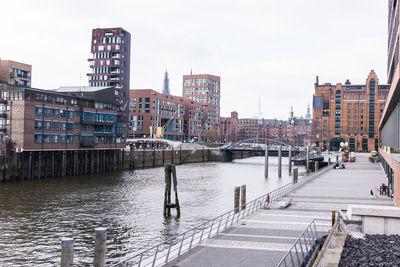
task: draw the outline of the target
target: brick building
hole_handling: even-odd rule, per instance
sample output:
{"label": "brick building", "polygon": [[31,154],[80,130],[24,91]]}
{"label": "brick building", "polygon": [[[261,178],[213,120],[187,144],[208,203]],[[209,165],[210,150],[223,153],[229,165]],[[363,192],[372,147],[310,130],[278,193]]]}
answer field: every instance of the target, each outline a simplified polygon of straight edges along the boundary
{"label": "brick building", "polygon": [[[130,137],[161,137],[161,135],[156,133],[162,129],[162,136],[163,138],[173,140],[179,140],[183,141],[185,137],[184,129],[185,109],[183,97],[162,94],[152,89],[135,89],[130,91],[129,117]],[[188,125],[191,125],[191,121],[196,122],[196,118],[192,118]]]}
{"label": "brick building", "polygon": [[31,82],[32,66],[27,64],[17,62],[9,60],[1,60],[0,58],[0,82],[5,83],[12,85],[22,86],[27,87],[31,87]]}
{"label": "brick building", "polygon": [[102,87],[113,86],[115,89],[115,93],[121,103],[122,108],[126,106],[129,100],[130,78],[130,60],[131,38],[130,33],[121,28],[97,28],[92,30],[91,51],[93,57],[88,59],[92,72],[87,74],[89,78],[89,85],[92,87]]}
{"label": "brick building", "polygon": [[[258,138],[266,138],[272,140],[288,141],[287,134],[287,122],[282,120],[274,119],[245,118],[238,118],[238,114],[236,111],[232,111],[230,117],[221,117],[219,125],[219,138],[220,142],[236,142],[242,140]],[[271,140],[266,143],[271,143]]]}
{"label": "brick building", "polygon": [[203,105],[204,110],[205,114],[205,121],[203,127],[204,130],[214,129],[218,129],[219,125],[220,111],[220,77],[212,75],[206,74],[199,74],[195,75],[183,75],[183,98],[192,100],[197,102]]}
{"label": "brick building", "polygon": [[320,84],[317,77],[315,85],[315,92],[313,98],[312,143],[321,150],[338,150],[341,142],[348,142],[351,151],[366,151],[377,150],[379,145],[379,134],[378,129],[380,118],[382,117],[385,104],[389,91],[389,85],[380,85],[378,78],[373,69],[368,76],[365,84],[357,85],[352,85],[348,79],[344,84],[338,83],[334,85],[330,83]]}
{"label": "brick building", "polygon": [[0,83],[0,142],[11,144],[11,150],[20,147],[26,151],[49,150],[109,149],[125,148],[126,132],[126,124],[119,121],[120,116],[119,105],[115,100],[113,87],[105,88],[80,88],[80,91],[72,88],[61,88],[54,91],[12,86]]}

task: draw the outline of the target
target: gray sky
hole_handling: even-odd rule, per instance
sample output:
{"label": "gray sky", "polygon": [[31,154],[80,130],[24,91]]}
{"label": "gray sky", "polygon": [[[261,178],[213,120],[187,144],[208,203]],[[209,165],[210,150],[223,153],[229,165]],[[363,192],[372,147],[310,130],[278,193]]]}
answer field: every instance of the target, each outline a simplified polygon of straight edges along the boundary
{"label": "gray sky", "polygon": [[192,67],[194,74],[207,73],[221,76],[221,115],[226,116],[233,110],[238,111],[241,118],[255,116],[258,112],[258,98],[261,97],[261,108],[264,117],[287,119],[292,104],[296,116],[305,114],[307,103],[312,104],[313,85],[318,74],[321,82],[343,83],[348,77],[354,83],[364,83],[371,69],[375,69],[381,83],[386,83],[387,27],[387,1],[378,0],[292,0],[288,1],[270,0],[248,0],[244,1],[206,0],[197,1],[187,0],[149,0],[77,1],[73,0],[63,1],[26,0],[12,1],[1,0],[0,58],[14,60],[33,65],[33,87],[48,89],[71,85],[88,85],[86,74],[89,70],[91,28],[120,26],[130,32],[132,37],[131,64],[131,88],[150,88],[161,91],[165,68],[169,73],[171,94],[182,95],[182,75],[189,74]]}

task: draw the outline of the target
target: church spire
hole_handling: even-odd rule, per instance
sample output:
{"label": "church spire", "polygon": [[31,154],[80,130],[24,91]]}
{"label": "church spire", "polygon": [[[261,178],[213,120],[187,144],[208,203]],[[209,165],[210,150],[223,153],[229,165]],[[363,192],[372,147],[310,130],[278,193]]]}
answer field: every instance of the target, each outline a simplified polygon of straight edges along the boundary
{"label": "church spire", "polygon": [[310,105],[308,104],[307,108],[307,112],[305,116],[305,119],[310,120],[312,117],[310,111]]}
{"label": "church spire", "polygon": [[168,95],[170,94],[169,89],[169,81],[168,74],[167,69],[165,73],[164,84],[162,93]]}

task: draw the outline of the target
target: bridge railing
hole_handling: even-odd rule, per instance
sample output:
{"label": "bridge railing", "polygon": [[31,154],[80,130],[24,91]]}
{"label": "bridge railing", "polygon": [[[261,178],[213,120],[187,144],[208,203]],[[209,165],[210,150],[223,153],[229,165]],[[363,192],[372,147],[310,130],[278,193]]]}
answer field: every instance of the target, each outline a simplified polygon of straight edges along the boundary
{"label": "bridge railing", "polygon": [[173,259],[190,250],[195,246],[214,236],[230,227],[246,216],[253,214],[256,211],[271,204],[271,203],[280,199],[284,196],[293,191],[307,182],[317,177],[320,173],[324,172],[329,168],[324,168],[314,174],[300,178],[297,183],[292,182],[285,185],[259,197],[241,206],[239,211],[235,210],[231,210],[215,218],[204,223],[200,224],[189,230],[132,256],[112,266],[154,266],[164,264]]}

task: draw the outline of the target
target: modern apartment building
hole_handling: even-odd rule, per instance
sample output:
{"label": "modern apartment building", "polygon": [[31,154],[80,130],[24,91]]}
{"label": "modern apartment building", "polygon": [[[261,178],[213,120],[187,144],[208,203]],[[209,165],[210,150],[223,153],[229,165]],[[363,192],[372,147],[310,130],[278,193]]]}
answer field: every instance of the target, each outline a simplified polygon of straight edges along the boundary
{"label": "modern apartment building", "polygon": [[8,145],[9,151],[2,151],[2,155],[14,150],[18,147],[26,151],[70,150],[101,149],[116,149],[125,148],[126,132],[126,124],[118,120],[121,114],[118,103],[115,99],[114,88],[75,88],[61,88],[53,91],[0,84],[0,142]]}
{"label": "modern apartment building", "polygon": [[210,129],[218,129],[219,125],[220,111],[220,77],[212,75],[206,74],[198,74],[194,75],[183,75],[183,98],[192,100],[202,104],[205,110],[205,120],[202,126],[202,128],[206,131]]}
{"label": "modern apartment building", "polygon": [[31,82],[32,66],[27,64],[17,62],[9,60],[1,60],[0,58],[0,82],[6,83],[12,85],[28,87],[31,87]]}
{"label": "modern apartment building", "polygon": [[130,91],[129,117],[130,137],[139,137],[158,138],[162,137],[166,139],[183,141],[185,137],[184,134],[184,127],[185,109],[183,97],[162,94],[152,89],[135,89]]}
{"label": "modern apartment building", "polygon": [[398,0],[389,0],[388,19],[388,49],[387,66],[388,82],[390,85],[390,89],[379,126],[381,137],[382,146],[379,150],[381,156],[384,162],[386,162],[385,169],[388,176],[388,184],[391,191],[394,195],[396,206],[400,206],[400,161],[399,157],[400,147],[400,106],[399,102],[400,98],[400,78],[399,55],[399,38],[400,32],[399,28],[400,8]]}
{"label": "modern apartment building", "polygon": [[87,74],[89,78],[89,86],[94,87],[104,87],[113,86],[115,89],[115,94],[121,103],[121,106],[127,108],[127,104],[129,101],[130,75],[130,63],[131,41],[131,34],[122,28],[97,28],[92,30],[91,51],[93,57],[88,59],[92,72]]}
{"label": "modern apartment building", "polygon": [[375,72],[371,70],[364,84],[352,85],[348,79],[344,84],[338,83],[334,85],[330,83],[320,84],[317,76],[313,101],[312,141],[319,150],[339,150],[341,142],[348,142],[351,151],[365,151],[378,150],[379,142],[379,122],[382,116],[389,91],[389,85],[379,83],[379,80]]}

